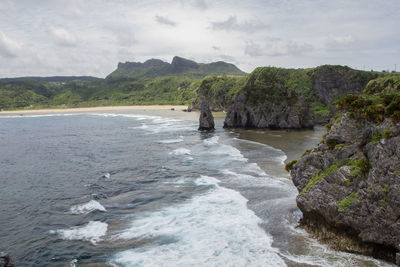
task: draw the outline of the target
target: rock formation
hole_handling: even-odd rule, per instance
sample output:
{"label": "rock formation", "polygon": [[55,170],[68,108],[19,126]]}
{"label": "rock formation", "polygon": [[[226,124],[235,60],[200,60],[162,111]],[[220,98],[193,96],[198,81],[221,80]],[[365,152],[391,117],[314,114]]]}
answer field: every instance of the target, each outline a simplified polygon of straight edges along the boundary
{"label": "rock formation", "polygon": [[199,126],[198,130],[205,131],[210,131],[215,129],[214,127],[215,125],[213,116],[209,108],[207,101],[203,100],[201,104],[201,108],[199,122]]}
{"label": "rock formation", "polygon": [[313,119],[311,110],[309,108],[309,104],[304,101],[304,99],[299,99],[299,102],[294,105],[284,99],[280,102],[276,103],[266,100],[264,102],[257,105],[246,105],[246,97],[241,93],[234,104],[228,111],[224,123],[224,127],[255,128],[284,129],[292,129],[313,128]]}
{"label": "rock formation", "polygon": [[292,82],[289,78],[290,70],[278,68],[256,68],[250,75],[245,86],[240,91],[234,103],[228,110],[226,118],[223,127],[263,128],[278,129],[292,129],[313,128],[313,113],[310,108],[309,102],[305,100],[303,93],[291,87]]}
{"label": "rock formation", "polygon": [[400,121],[387,118],[382,119],[381,114],[376,114],[380,120],[376,121],[359,118],[354,112],[350,112],[337,119],[317,148],[306,152],[298,162],[289,167],[292,180],[300,193],[297,198],[297,205],[303,213],[302,226],[320,240],[330,245],[336,249],[363,254],[385,259],[394,262],[400,246]]}
{"label": "rock formation", "polygon": [[344,66],[323,65],[314,69],[310,74],[312,81],[312,90],[316,96],[323,104],[328,105],[339,95],[354,94],[358,94],[362,91],[369,81],[377,77],[377,74],[369,72],[361,71],[352,69],[348,67]]}

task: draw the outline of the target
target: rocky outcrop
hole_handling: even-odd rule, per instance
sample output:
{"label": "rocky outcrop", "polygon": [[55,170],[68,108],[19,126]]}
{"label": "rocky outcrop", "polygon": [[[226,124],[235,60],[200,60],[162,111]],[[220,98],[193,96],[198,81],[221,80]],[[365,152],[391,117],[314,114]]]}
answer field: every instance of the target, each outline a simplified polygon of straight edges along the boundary
{"label": "rocky outcrop", "polygon": [[312,89],[319,101],[320,101],[326,105],[329,105],[336,97],[340,95],[351,94],[359,94],[371,79],[377,78],[377,74],[370,72],[361,71],[352,69],[348,67],[344,66],[323,65],[314,69],[311,73],[312,83]]}
{"label": "rocky outcrop", "polygon": [[242,76],[234,76],[230,77],[226,76],[212,76],[204,79],[201,83],[197,91],[197,96],[188,107],[188,110],[200,110],[202,101],[205,100],[207,101],[211,110],[217,112],[224,111],[228,110],[226,109],[233,104],[235,99],[235,93],[241,89],[245,85],[246,77]]}
{"label": "rocky outcrop", "polygon": [[215,129],[214,119],[209,107],[207,101],[203,100],[201,105],[201,109],[199,121],[199,126],[198,130],[205,131],[210,131]]}
{"label": "rocky outcrop", "polygon": [[296,199],[298,207],[303,213],[302,226],[320,240],[337,249],[381,258],[394,262],[400,247],[400,123],[387,118],[378,122],[365,119],[355,118],[354,113],[345,113],[341,118],[337,118],[318,147],[306,153],[298,162],[294,164],[290,172],[293,182],[300,193]]}
{"label": "rocky outcrop", "polygon": [[269,100],[266,100],[262,103],[255,105],[246,105],[246,98],[244,94],[240,94],[233,106],[228,111],[224,123],[224,127],[247,128],[258,128],[281,129],[292,129],[313,128],[313,120],[312,113],[309,108],[309,105],[301,97],[297,103],[293,104],[288,101],[283,100],[278,103],[273,102]]}

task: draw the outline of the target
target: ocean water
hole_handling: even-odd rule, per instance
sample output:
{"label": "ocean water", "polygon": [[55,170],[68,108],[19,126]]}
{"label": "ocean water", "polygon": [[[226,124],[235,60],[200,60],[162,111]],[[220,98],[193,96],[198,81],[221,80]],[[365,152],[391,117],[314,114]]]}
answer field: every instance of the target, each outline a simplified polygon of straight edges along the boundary
{"label": "ocean water", "polygon": [[246,132],[221,129],[222,121],[217,119],[217,130],[212,133],[197,132],[197,122],[169,112],[144,112],[124,113],[62,114],[0,117],[0,250],[10,253],[17,266],[128,266],[303,266],[307,264],[318,266],[390,266],[390,264],[367,257],[334,251],[315,241],[304,231],[296,227],[302,213],[296,208],[295,198],[298,193],[283,168],[287,155],[278,147],[287,140],[299,144],[311,142],[313,133],[285,136],[285,133],[257,132],[258,136],[269,136],[263,143],[242,139]]}

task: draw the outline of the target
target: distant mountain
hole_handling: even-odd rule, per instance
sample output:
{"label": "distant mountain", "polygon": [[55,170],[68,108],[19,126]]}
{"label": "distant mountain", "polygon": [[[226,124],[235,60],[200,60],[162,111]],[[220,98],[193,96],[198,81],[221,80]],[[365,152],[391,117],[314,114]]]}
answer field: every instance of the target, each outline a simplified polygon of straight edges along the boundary
{"label": "distant mountain", "polygon": [[150,78],[164,76],[184,76],[192,78],[202,78],[209,75],[233,75],[242,76],[247,74],[232,64],[221,61],[206,64],[204,63],[197,63],[194,61],[186,59],[181,57],[175,56],[170,64],[158,59],[149,59],[143,63],[137,62],[131,62],[119,63],[117,69],[105,78],[109,80],[129,78],[139,78],[146,77]]}

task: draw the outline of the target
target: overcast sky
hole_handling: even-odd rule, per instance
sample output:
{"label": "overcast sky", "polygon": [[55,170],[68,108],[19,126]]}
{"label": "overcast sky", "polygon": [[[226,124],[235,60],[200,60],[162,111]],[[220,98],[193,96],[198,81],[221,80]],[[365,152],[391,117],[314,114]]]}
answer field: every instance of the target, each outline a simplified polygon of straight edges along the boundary
{"label": "overcast sky", "polygon": [[104,77],[116,68],[118,62],[133,61],[144,61],[150,58],[159,58],[169,62],[176,55],[206,63],[221,60],[233,63],[245,71],[250,72],[257,66],[310,67],[325,64],[339,64],[367,70],[393,70],[396,63],[400,70],[400,0],[243,0],[239,1],[197,0],[153,0],[147,1],[119,0],[0,0],[0,77],[68,75],[88,75]]}

